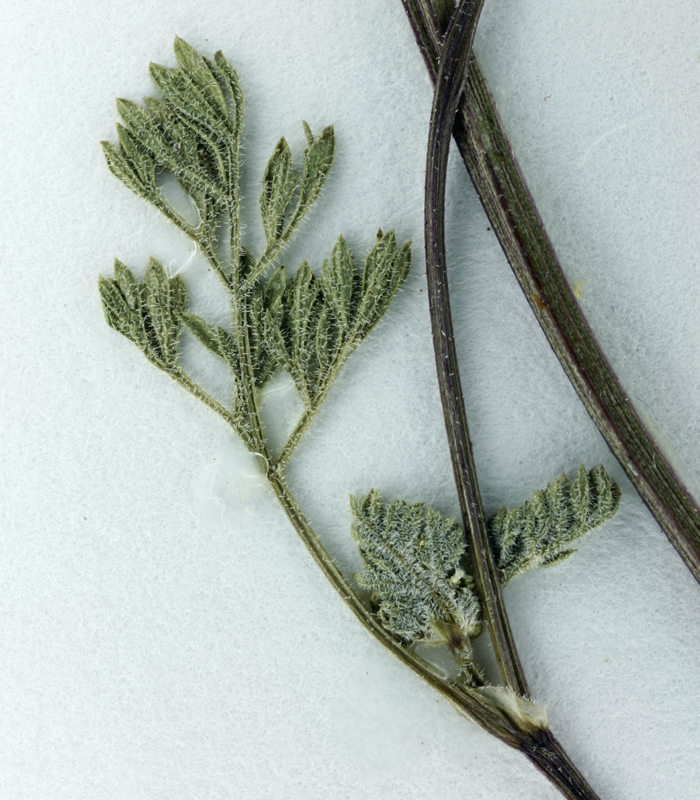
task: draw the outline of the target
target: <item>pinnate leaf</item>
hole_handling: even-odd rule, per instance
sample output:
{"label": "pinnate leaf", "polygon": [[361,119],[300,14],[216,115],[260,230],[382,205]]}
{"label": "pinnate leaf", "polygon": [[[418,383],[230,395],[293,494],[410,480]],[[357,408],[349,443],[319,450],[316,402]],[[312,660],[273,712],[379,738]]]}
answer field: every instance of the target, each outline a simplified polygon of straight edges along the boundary
{"label": "pinnate leaf", "polygon": [[392,232],[380,236],[377,245],[368,255],[364,269],[367,278],[365,282],[355,268],[351,251],[344,237],[340,237],[322,268],[320,278],[315,277],[308,263],[304,261],[295,276],[290,279],[282,296],[280,313],[275,319],[270,315],[266,321],[266,335],[270,354],[276,361],[277,369],[286,370],[292,378],[305,404],[310,407],[323,395],[345,361],[382,317],[406,276],[410,263],[410,242],[398,249]]}
{"label": "pinnate leaf", "polygon": [[383,234],[380,229],[377,235],[377,242],[366,258],[362,276],[360,306],[358,310],[359,329],[364,337],[369,333],[386,312],[391,301],[407,276],[410,266],[410,241],[398,249],[394,232]]}
{"label": "pinnate leaf", "polygon": [[[156,185],[157,171],[166,171],[175,176],[196,204],[203,227],[199,229],[201,234],[211,237],[221,216],[228,207],[235,184],[243,102],[235,73],[220,53],[215,58],[215,66],[202,57],[186,42],[176,38],[174,48],[179,67],[172,69],[152,64],[149,71],[164,99],[145,98],[145,108],[122,98],[116,103],[124,125],[118,126],[119,148],[103,142],[106,158],[111,171],[129,188],[152,203],[183,227],[187,225],[174,211]],[[231,108],[226,98],[226,91],[232,97]]]}
{"label": "pinnate leaf", "polygon": [[460,567],[467,546],[462,530],[454,519],[448,519],[421,503],[408,504],[397,500],[387,505],[382,502],[379,492],[373,490],[370,494],[350,500],[353,519],[352,535],[357,540],[365,571],[355,576],[358,583],[371,591],[378,618],[389,631],[408,644],[416,641],[447,644],[464,665],[471,662],[470,640],[481,632],[480,606],[472,578]]}
{"label": "pinnate leaf", "polygon": [[489,521],[488,525],[491,544],[499,571],[501,583],[505,585],[516,576],[533,567],[550,565],[563,561],[576,551],[566,547],[587,532],[610,519],[616,513],[620,499],[620,489],[601,465],[588,472],[581,466],[572,484],[564,473],[544,490],[534,492],[531,499],[519,507],[510,509],[502,508]]}

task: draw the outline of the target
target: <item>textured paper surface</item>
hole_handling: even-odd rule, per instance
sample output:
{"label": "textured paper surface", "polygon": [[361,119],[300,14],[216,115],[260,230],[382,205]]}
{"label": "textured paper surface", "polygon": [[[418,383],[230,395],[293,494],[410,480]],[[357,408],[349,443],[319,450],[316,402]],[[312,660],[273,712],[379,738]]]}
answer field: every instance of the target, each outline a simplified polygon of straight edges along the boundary
{"label": "textured paper surface", "polygon": [[[253,248],[262,238],[256,202],[263,166],[282,133],[298,157],[303,147],[302,118],[316,131],[333,122],[339,146],[331,179],[284,260],[295,269],[304,256],[317,269],[342,231],[360,258],[380,226],[414,242],[414,270],[383,324],[350,361],[290,467],[292,488],[338,563],[350,573],[359,565],[350,535],[347,495],[378,487],[385,496],[428,501],[445,514],[458,513],[432,360],[422,249],[422,195],[431,89],[399,0],[299,0],[27,2],[4,5],[0,147],[0,487],[0,795],[8,800],[189,798],[516,799],[559,796],[525,760],[466,721],[371,639],[325,582],[261,482],[257,466],[214,416],[180,390],[103,322],[96,276],[110,275],[115,255],[141,274],[150,254],[183,273],[196,311],[224,321],[226,309],[214,281],[182,236],[108,174],[98,141],[115,138],[115,98],[155,94],[147,70],[149,59],[172,67],[176,33],[209,56],[220,48],[237,68],[246,95],[245,176],[246,240]],[[520,502],[562,472],[603,462],[624,489],[619,515],[558,569],[520,578],[507,591],[508,608],[535,699],[546,706],[552,727],[601,798],[660,800],[697,793],[700,704],[700,590],[630,486],[581,406],[526,305],[457,157],[451,161],[447,219],[452,293],[471,431],[486,510]],[[700,11],[691,0],[487,1],[476,45],[519,159],[571,282],[579,284],[581,305],[638,406],[647,414],[695,487],[700,477],[700,224]],[[281,434],[291,418],[275,418],[275,407],[293,394],[282,378],[266,392],[266,414]],[[226,391],[221,375],[208,365],[197,374],[216,391]]]}

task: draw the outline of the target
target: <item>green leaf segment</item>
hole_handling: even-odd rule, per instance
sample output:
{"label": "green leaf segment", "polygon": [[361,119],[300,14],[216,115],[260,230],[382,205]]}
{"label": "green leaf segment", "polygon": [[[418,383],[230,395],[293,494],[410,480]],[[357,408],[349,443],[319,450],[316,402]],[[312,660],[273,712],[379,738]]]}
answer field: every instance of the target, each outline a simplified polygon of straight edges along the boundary
{"label": "green leaf segment", "polygon": [[530,501],[514,509],[502,508],[488,523],[490,543],[496,559],[501,585],[505,585],[518,575],[533,567],[551,565],[565,560],[576,552],[566,546],[589,531],[612,518],[619,506],[620,490],[601,465],[587,473],[583,465],[579,468],[576,478],[572,483],[564,473],[544,490],[534,492]]}

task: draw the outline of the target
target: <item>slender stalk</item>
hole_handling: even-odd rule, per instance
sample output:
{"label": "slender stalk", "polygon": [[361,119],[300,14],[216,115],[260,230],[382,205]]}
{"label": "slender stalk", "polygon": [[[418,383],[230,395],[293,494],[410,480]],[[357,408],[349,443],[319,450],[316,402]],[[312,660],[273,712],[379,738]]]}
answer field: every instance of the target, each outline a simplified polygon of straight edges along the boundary
{"label": "slender stalk", "polygon": [[[465,92],[460,103],[453,131],[454,139],[491,223],[519,283],[550,344],[591,417],[643,500],[696,579],[700,582],[700,509],[667,460],[634,408],[629,397],[587,323],[570,288],[514,156],[476,57],[472,55]],[[431,78],[436,81],[441,43],[452,0],[402,0]]]}
{"label": "slender stalk", "polygon": [[333,384],[336,377],[346,360],[357,347],[356,335],[357,329],[355,328],[349,338],[343,346],[341,351],[331,368],[326,372],[324,381],[322,382],[323,388],[305,408],[299,420],[290,434],[274,464],[279,470],[287,464],[299,442],[310,425]]}
{"label": "slender stalk", "polygon": [[450,450],[474,575],[497,659],[506,685],[521,696],[528,693],[527,683],[517,653],[502,597],[497,571],[489,543],[473,458],[461,386],[450,310],[445,251],[444,216],[446,173],[452,129],[458,101],[463,89],[472,41],[483,0],[462,0],[450,23],[441,54],[431,117],[426,171],[425,232],[426,263],[432,328],[439,384]]}
{"label": "slender stalk", "polygon": [[310,406],[305,408],[300,418],[284,445],[280,454],[276,460],[274,466],[282,469],[287,464],[293,453],[297,445],[313,420],[319,408],[319,403],[314,403]]}
{"label": "slender stalk", "polygon": [[255,449],[256,443],[251,439],[250,435],[241,423],[240,417],[233,414],[207,393],[180,368],[176,366],[166,371],[179,385],[214,411],[228,423],[238,435],[242,437],[247,447]]}
{"label": "slender stalk", "polygon": [[[468,430],[453,334],[449,300],[444,232],[445,182],[452,127],[466,78],[471,46],[482,2],[478,0],[462,0],[448,25],[440,55],[431,117],[426,171],[425,240],[430,308],[437,368],[447,432],[465,529],[468,533],[472,566],[496,656],[507,687],[520,695],[527,695],[527,683],[519,660],[502,597],[497,572],[488,539]],[[531,730],[521,749],[531,761],[569,800],[594,800],[597,796],[549,730],[541,729]]]}
{"label": "slender stalk", "polygon": [[[229,231],[229,252],[231,275],[231,284],[237,287],[239,280],[241,256],[242,251],[240,229],[240,193],[239,189],[240,175],[240,156],[238,139],[234,147],[229,148],[229,194],[230,198],[227,207],[227,212]],[[239,113],[242,117],[242,108]]]}
{"label": "slender stalk", "polygon": [[269,464],[271,460],[268,444],[264,432],[261,419],[258,394],[256,390],[249,335],[250,326],[248,319],[250,313],[246,297],[241,295],[240,290],[236,289],[232,292],[233,322],[241,368],[241,394],[245,410],[245,416],[248,424],[251,437],[256,444],[256,450]]}
{"label": "slender stalk", "polygon": [[231,286],[231,278],[227,273],[216,252],[214,243],[204,238],[191,237],[199,244],[207,260],[227,288]]}

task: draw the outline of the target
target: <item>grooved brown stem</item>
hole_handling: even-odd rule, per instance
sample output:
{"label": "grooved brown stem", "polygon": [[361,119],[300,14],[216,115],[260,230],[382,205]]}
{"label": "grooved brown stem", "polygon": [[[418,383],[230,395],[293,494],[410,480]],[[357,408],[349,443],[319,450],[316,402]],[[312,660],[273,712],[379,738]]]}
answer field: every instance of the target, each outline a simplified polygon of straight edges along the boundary
{"label": "grooved brown stem", "polygon": [[531,739],[521,747],[522,751],[536,768],[542,772],[569,800],[594,800],[598,797],[593,791],[582,775],[570,759],[559,742],[549,730],[542,730],[532,735]]}
{"label": "grooved brown stem", "polygon": [[527,695],[528,689],[505,610],[496,567],[489,543],[473,458],[459,374],[450,309],[446,264],[444,228],[445,182],[452,128],[459,98],[463,89],[472,41],[483,0],[462,0],[450,23],[441,53],[431,116],[426,172],[425,219],[425,242],[429,300],[438,378],[449,445],[465,530],[469,540],[469,551],[473,571],[498,663],[506,685],[520,695]]}
{"label": "grooved brown stem", "polygon": [[[426,267],[436,363],[448,439],[464,523],[469,540],[472,566],[498,663],[507,686],[519,695],[527,695],[527,683],[520,663],[502,598],[498,576],[488,539],[468,430],[452,327],[448,288],[444,234],[445,179],[453,124],[466,79],[472,41],[483,0],[462,0],[448,25],[440,55],[431,116],[426,169],[425,225]],[[569,800],[598,800],[596,795],[548,729],[536,728],[525,731],[521,725],[521,749],[531,761]]]}
{"label": "grooved brown stem", "polygon": [[[514,156],[477,60],[472,56],[464,95],[461,99],[453,130],[454,139],[487,214],[519,283],[551,346],[594,422],[639,494],[695,577],[700,583],[700,509],[672,468],[640,418],[585,319],[566,279]],[[454,4],[448,0],[402,0],[432,80],[436,80],[443,31]]]}

